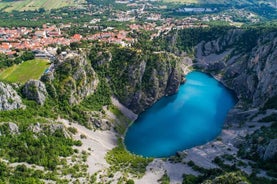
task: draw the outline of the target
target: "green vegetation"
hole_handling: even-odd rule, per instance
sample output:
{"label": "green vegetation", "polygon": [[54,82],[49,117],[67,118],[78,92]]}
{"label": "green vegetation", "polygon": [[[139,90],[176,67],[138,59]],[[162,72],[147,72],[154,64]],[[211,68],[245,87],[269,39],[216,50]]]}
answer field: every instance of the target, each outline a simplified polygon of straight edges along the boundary
{"label": "green vegetation", "polygon": [[30,168],[28,168],[24,165],[19,165],[14,168],[10,167],[8,167],[6,163],[1,161],[0,162],[0,182],[1,184],[10,183],[25,184],[42,184],[44,183],[40,180],[40,176],[43,176],[42,171],[35,170]]}
{"label": "green vegetation", "polygon": [[81,102],[80,107],[86,110],[95,111],[99,111],[101,110],[103,106],[107,105],[111,105],[111,91],[107,83],[104,79],[101,79],[100,82],[99,86],[97,87],[96,92],[92,95],[88,97]]}
{"label": "green vegetation", "polygon": [[275,96],[274,96],[268,99],[263,108],[261,109],[277,109],[277,95]]}
{"label": "green vegetation", "polygon": [[241,182],[243,183],[260,184],[260,183],[267,184],[272,184],[276,183],[276,180],[272,180],[265,178],[255,177],[257,176],[251,175],[249,176],[244,173],[240,171],[225,172],[218,170],[210,169],[212,170],[207,170],[207,172],[202,175],[198,176],[190,175],[183,174],[183,180],[182,184],[194,184],[198,183],[209,184],[213,183],[216,184],[237,184]]}
{"label": "green vegetation", "polygon": [[[174,55],[162,51],[169,51],[177,55],[182,51],[186,51],[191,57],[194,53],[193,47],[202,40],[206,41],[218,38],[233,27],[216,25],[206,28],[194,28],[177,31],[151,41],[149,32],[133,33],[133,37],[139,40],[131,48],[112,45],[106,43],[86,42],[69,44],[77,52],[80,47],[86,48],[89,44],[92,44],[89,56],[91,63],[85,66],[86,78],[92,77],[84,82],[83,77],[76,77],[80,68],[78,64],[83,61],[76,60],[69,63],[61,64],[54,73],[54,79],[44,81],[49,95],[45,105],[39,106],[34,102],[23,100],[27,108],[10,111],[0,111],[0,122],[15,122],[19,126],[20,134],[9,134],[7,124],[0,126],[0,157],[12,162],[25,162],[42,166],[47,170],[48,174],[22,166],[11,168],[4,162],[0,162],[0,183],[39,183],[42,178],[66,183],[70,182],[57,179],[60,172],[65,175],[70,174],[75,177],[85,177],[83,172],[88,166],[77,164],[70,166],[66,165],[66,159],[71,156],[79,152],[72,147],[81,143],[65,136],[64,131],[60,129],[53,131],[46,127],[43,132],[35,133],[29,128],[38,122],[46,126],[59,117],[75,121],[89,128],[93,128],[90,120],[94,111],[104,114],[103,107],[104,105],[121,121],[114,127],[119,134],[123,135],[130,122],[115,106],[111,105],[111,99],[112,93],[122,100],[131,98],[127,94],[133,94],[137,91],[149,91],[153,86],[151,78],[154,72],[161,71],[167,67],[176,67],[176,59]],[[1,13],[0,19],[5,21],[0,23],[6,26],[17,25],[36,26],[48,22],[54,23],[65,22],[81,23],[91,20],[91,16],[82,14],[81,10],[72,10],[64,9],[45,12],[44,8],[34,12],[12,12],[12,14]],[[27,52],[14,59],[10,59],[0,55],[0,80],[23,83],[32,78],[39,78],[48,66],[48,62],[41,60],[30,60],[33,56]],[[154,159],[141,157],[127,152],[121,139],[118,146],[107,153],[106,160],[111,166],[108,172],[112,178],[114,173],[120,171],[127,175],[127,173],[140,177],[146,172],[146,166]],[[200,183],[205,181],[214,183],[247,182],[245,175],[237,171],[236,164],[230,166],[225,164],[222,158],[217,157],[214,161],[221,168],[208,170],[198,166],[191,162],[187,163],[194,170],[200,172],[201,176],[184,175],[183,184]],[[265,33],[257,28],[245,28],[245,34],[235,42],[238,51],[250,51],[257,41],[259,35]],[[96,79],[100,81],[97,88],[93,94],[82,99],[77,103],[69,103],[72,91],[84,88],[84,83],[89,83]],[[253,167],[266,169],[270,176],[276,177],[276,167],[268,163],[277,161],[273,159],[269,161],[260,161]],[[264,138],[261,143],[267,145],[270,138],[276,138],[276,124],[271,133],[262,129],[262,134],[257,134]],[[88,28],[73,27],[67,31],[71,34],[82,32],[89,34],[93,32]],[[257,158],[257,146],[250,150],[255,154],[246,154],[244,150],[240,149],[242,156],[253,160]],[[105,20],[102,26],[110,25],[122,28],[126,28],[127,23],[109,22]],[[274,96],[265,104],[265,108],[276,108],[276,100]],[[265,179],[257,179],[253,174],[248,181],[264,183],[272,183]],[[169,183],[169,176],[165,173],[159,182],[164,184]],[[109,5],[112,0],[98,0],[90,3],[101,3]],[[263,121],[276,121],[275,116],[268,116]],[[73,134],[77,133],[76,129],[71,127],[66,130]],[[44,12],[37,21],[31,21],[33,17],[40,16],[40,11]],[[81,161],[86,160],[88,154],[82,152]],[[175,156],[172,161],[179,162],[183,158]],[[96,180],[96,174],[89,178],[93,184]],[[225,155],[224,159],[231,160],[235,159],[230,155]],[[139,72],[141,67],[145,71],[142,77]],[[252,143],[259,139],[255,134]],[[61,16],[63,20],[53,19],[57,16]],[[127,183],[134,183],[134,181],[126,179]],[[87,138],[82,133],[80,138]],[[92,72],[91,65],[97,73]],[[173,39],[177,42],[168,43]],[[77,14],[79,16],[77,20],[74,18]],[[59,49],[60,53],[66,47]],[[176,40],[169,36],[174,35]],[[78,97],[79,93],[73,94]],[[104,12],[104,16],[109,15]],[[145,66],[141,66],[145,62]]]}
{"label": "green vegetation", "polygon": [[[6,131],[5,136],[0,136],[0,156],[7,159],[11,162],[26,162],[32,164],[40,165],[52,170],[56,168],[56,166],[60,164],[60,156],[65,157],[73,154],[72,145],[80,145],[80,142],[73,141],[73,140],[65,137],[62,129],[52,130],[48,127],[48,130],[43,132],[44,135],[35,134],[33,131],[23,130],[22,133],[13,135],[7,131],[7,125],[5,124],[0,126],[1,133]],[[24,127],[20,127],[20,129],[25,129]]]}
{"label": "green vegetation", "polygon": [[4,0],[0,1],[0,9],[9,12],[15,10],[19,11],[38,10],[42,9],[42,8],[47,10],[52,9],[56,9],[67,6],[76,6],[80,4],[85,2],[85,0],[77,0],[79,1],[73,0],[58,0],[60,1],[54,0],[23,0],[19,1],[13,0],[15,1],[7,0]]}
{"label": "green vegetation", "polygon": [[172,33],[167,36],[163,38],[157,38],[154,43],[156,46],[162,50],[166,50],[170,52],[173,52],[177,50],[185,51],[185,52],[189,53],[193,52],[194,47],[200,42],[203,41],[209,41],[217,38],[221,35],[222,35],[232,28],[233,27],[227,26],[211,26],[213,27],[197,28],[192,28],[184,29],[177,31],[177,38],[176,43],[172,43],[168,44],[168,40],[173,40],[170,37],[176,33],[176,30],[173,30]]}
{"label": "green vegetation", "polygon": [[[191,4],[223,4],[227,3],[226,1],[222,0],[208,0],[210,1],[204,0],[163,0],[163,2],[172,3],[172,2],[176,3]],[[237,3],[240,1],[235,1],[233,0],[232,3]],[[247,1],[242,1],[245,3],[247,3]]]}
{"label": "green vegetation", "polygon": [[167,174],[166,172],[158,181],[160,184],[170,184],[170,179],[168,175]]}
{"label": "green vegetation", "polygon": [[[89,61],[80,60],[79,56],[65,61],[61,64],[55,69],[55,76],[54,80],[50,80],[47,75],[44,75],[42,79],[46,86],[49,96],[49,100],[54,104],[53,107],[58,114],[62,117],[71,120],[75,121],[89,128],[93,128],[90,120],[92,116],[92,111],[96,111],[100,113],[103,107],[106,106],[111,105],[111,90],[105,79],[100,76],[98,78],[97,76],[91,67]],[[86,92],[82,90],[96,90],[90,95],[86,96]],[[99,79],[98,85],[94,85]],[[71,102],[73,98],[75,101]],[[97,89],[91,89],[95,87]],[[83,95],[80,93],[84,93]]]}
{"label": "green vegetation", "polygon": [[[154,53],[148,50],[149,46],[141,47],[140,49],[136,46],[131,48],[127,47],[121,47],[116,45],[112,45],[104,46],[100,44],[95,44],[91,49],[89,57],[91,61],[92,67],[96,70],[97,74],[101,76],[109,79],[109,84],[114,95],[123,103],[130,99],[132,94],[134,94],[140,90],[145,92],[153,87],[156,84],[153,84],[154,80],[151,79],[151,77],[155,71],[161,71],[168,72],[167,67],[176,69],[176,64],[178,59],[169,54],[165,52],[158,53]],[[141,68],[143,63],[145,63],[145,72],[141,73],[137,69]],[[158,74],[158,79],[162,79],[163,76]],[[143,78],[141,82],[139,78]]]}
{"label": "green vegetation", "polygon": [[146,166],[154,159],[150,158],[145,158],[141,156],[135,155],[128,152],[127,152],[121,139],[119,139],[118,142],[118,146],[113,149],[106,154],[105,158],[106,160],[111,166],[110,168],[112,173],[119,171],[126,173],[130,173],[136,176],[141,177],[143,176],[146,170]]}
{"label": "green vegetation", "polygon": [[265,184],[274,184],[276,183],[276,179],[270,179],[262,177],[256,177],[254,173],[254,176],[252,173],[248,178],[249,182],[252,184],[262,184],[260,183]]}
{"label": "green vegetation", "polygon": [[197,3],[200,1],[198,0],[162,0],[163,2],[168,3],[177,3],[188,4]]}
{"label": "green vegetation", "polygon": [[[70,170],[73,178],[78,177],[81,173],[78,168],[87,169],[82,165],[73,164],[74,166],[67,165],[66,160],[65,159],[75,154],[75,151],[72,146],[81,146],[81,141],[75,141],[70,137],[67,136],[66,129],[58,124],[40,123],[40,125],[36,123],[18,123],[11,126],[18,126],[18,128],[11,129],[9,123],[0,123],[0,130],[1,134],[0,139],[0,158],[8,162],[7,163],[0,161],[0,183],[43,183],[40,179],[55,181],[59,183],[68,183],[68,181],[60,178],[59,177],[58,171],[65,172],[66,170]],[[14,166],[8,165],[15,162]],[[26,166],[21,163],[27,163],[27,166]],[[37,126],[36,130],[33,129]],[[83,154],[81,158],[83,159]]]}
{"label": "green vegetation", "polygon": [[36,57],[35,56],[32,52],[28,51],[24,51],[26,52],[21,53],[21,55],[15,58],[10,58],[6,55],[2,54],[0,54],[0,71],[2,71],[2,70],[12,66],[16,64],[19,64],[25,61],[32,60]]}
{"label": "green vegetation", "polygon": [[[188,56],[193,57],[194,53],[194,47],[202,41],[211,41],[219,38],[225,35],[229,31],[234,29],[234,26],[224,25],[211,25],[207,27],[189,28],[180,30],[172,30],[171,33],[155,38],[152,45],[155,45],[156,50],[165,50],[169,52],[173,52],[179,54],[185,51]],[[265,35],[276,30],[276,22],[271,24],[260,24],[249,26],[245,26],[240,29],[242,32],[241,36],[238,36],[236,40],[230,45],[224,45],[218,52],[222,52],[226,49],[233,47],[235,48],[231,54],[234,55],[241,53],[247,53],[251,51],[257,44],[259,38],[263,35]],[[273,98],[269,99],[264,108],[267,109],[268,107],[273,108],[277,105],[275,97],[271,97]],[[217,53],[215,54],[221,54]]]}
{"label": "green vegetation", "polygon": [[[105,81],[101,79],[100,83],[97,88],[95,93],[89,96],[83,100],[80,104],[74,105],[70,105],[65,101],[55,101],[57,107],[58,105],[59,113],[61,116],[70,120],[73,120],[86,127],[90,129],[92,128],[90,124],[89,125],[89,120],[90,116],[86,113],[88,112],[95,111],[101,111],[103,106],[110,105],[111,105],[111,92],[109,87]],[[62,95],[64,94],[59,94]]]}
{"label": "green vegetation", "polygon": [[198,179],[199,181],[198,177],[190,174],[188,175],[184,174],[183,176],[183,180],[182,184],[193,184],[198,183]]}
{"label": "green vegetation", "polygon": [[39,79],[41,76],[49,66],[49,61],[40,59],[36,59],[32,60],[26,61],[20,64],[11,66],[12,67],[3,70],[0,74],[0,80],[17,83],[24,83],[29,80],[32,79]]}
{"label": "green vegetation", "polygon": [[61,115],[63,111],[59,110],[59,109],[55,103],[55,101],[49,100],[48,99],[44,105],[45,106],[41,106],[36,103],[37,102],[24,100],[24,104],[27,106],[26,109],[20,109],[9,111],[0,111],[0,122],[12,122],[17,123],[21,125],[25,125],[27,126],[30,124],[39,122],[42,123],[47,123],[51,122],[52,119],[56,119],[60,113]]}
{"label": "green vegetation", "polygon": [[272,163],[276,163],[277,159],[277,155],[274,156],[265,160],[259,155],[259,151],[258,151],[260,148],[260,152],[264,154],[265,152],[265,148],[269,145],[270,141],[277,138],[277,123],[276,121],[270,126],[272,127],[263,127],[260,129],[256,131],[251,135],[246,136],[246,141],[242,144],[239,146],[239,150],[238,155],[239,156],[243,158],[255,161],[256,163],[251,166],[256,169],[260,168],[266,170],[268,175],[276,178],[277,174],[277,168],[276,164],[272,164]]}
{"label": "green vegetation", "polygon": [[260,120],[258,121],[261,122],[275,122],[273,121],[277,122],[277,114],[275,113],[273,114],[272,114],[263,118]]}
{"label": "green vegetation", "polygon": [[131,121],[131,120],[126,117],[118,108],[113,105],[110,105],[109,107],[109,111],[111,111],[116,117],[119,123],[118,122],[115,126],[115,131],[121,135],[124,135],[125,132],[129,125],[130,125]]}
{"label": "green vegetation", "polygon": [[230,173],[226,173],[222,175],[218,176],[215,178],[214,179],[205,181],[204,184],[212,183],[215,184],[233,184],[242,183],[249,184],[249,182],[245,176],[240,172],[228,172]]}

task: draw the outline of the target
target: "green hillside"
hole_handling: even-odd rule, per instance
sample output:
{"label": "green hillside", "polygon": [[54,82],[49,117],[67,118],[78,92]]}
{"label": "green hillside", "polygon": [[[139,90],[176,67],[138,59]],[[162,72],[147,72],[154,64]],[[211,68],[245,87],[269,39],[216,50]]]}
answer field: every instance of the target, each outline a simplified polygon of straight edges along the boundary
{"label": "green hillside", "polygon": [[55,9],[68,6],[78,6],[85,2],[85,0],[22,0],[18,1],[8,0],[0,0],[0,10],[8,11],[17,10],[21,11],[28,10],[38,10],[39,8],[43,8],[47,10],[51,9]]}

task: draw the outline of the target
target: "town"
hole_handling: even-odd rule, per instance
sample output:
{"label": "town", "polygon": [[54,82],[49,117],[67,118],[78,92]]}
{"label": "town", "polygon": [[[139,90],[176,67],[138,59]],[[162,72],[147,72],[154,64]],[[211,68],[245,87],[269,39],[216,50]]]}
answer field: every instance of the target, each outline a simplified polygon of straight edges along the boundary
{"label": "town", "polygon": [[42,29],[38,28],[34,29],[23,27],[14,28],[10,29],[6,28],[0,28],[0,52],[11,56],[15,54],[19,51],[22,50],[41,51],[37,56],[43,57],[47,57],[47,55],[41,55],[41,53],[45,48],[50,47],[54,47],[57,45],[62,45],[67,46],[74,42],[79,42],[82,40],[102,40],[111,43],[116,43],[124,45],[133,42],[133,39],[127,37],[127,31],[109,32],[104,32],[92,35],[86,37],[82,37],[82,35],[78,34],[74,34],[73,36],[69,37],[61,32],[60,28],[58,28],[54,25],[48,26],[44,24]]}
{"label": "town", "polygon": [[[259,20],[255,14],[231,9],[225,12],[219,13],[217,8],[178,8],[172,12],[181,15],[184,13],[196,13],[196,14],[180,18],[168,17],[158,12],[169,8],[165,5],[156,5],[154,1],[126,1],[122,0],[113,2],[120,8],[108,8],[100,5],[89,4],[80,14],[80,19],[86,19],[90,18],[90,21],[77,23],[70,22],[66,23],[44,23],[43,25],[28,27],[19,26],[17,27],[0,27],[0,52],[11,57],[15,55],[22,50],[29,50],[35,52],[38,57],[48,57],[44,51],[49,47],[55,48],[60,45],[67,46],[75,42],[80,42],[84,40],[95,40],[118,44],[125,46],[129,46],[137,40],[131,36],[133,32],[140,32],[149,31],[152,38],[168,33],[171,29],[180,29],[196,27],[205,27],[211,22],[218,22],[236,26],[240,26],[244,24],[236,20],[247,20],[251,22],[258,22]],[[50,19],[53,20],[63,22],[64,17],[50,14]],[[42,13],[41,17],[32,18],[32,21],[38,21],[46,17]],[[72,28],[77,28],[73,34],[69,33]],[[66,14],[68,17],[68,13],[60,12],[61,15]],[[74,16],[72,20],[79,19]],[[80,11],[73,8],[72,11]],[[86,28],[87,32],[82,31]]]}

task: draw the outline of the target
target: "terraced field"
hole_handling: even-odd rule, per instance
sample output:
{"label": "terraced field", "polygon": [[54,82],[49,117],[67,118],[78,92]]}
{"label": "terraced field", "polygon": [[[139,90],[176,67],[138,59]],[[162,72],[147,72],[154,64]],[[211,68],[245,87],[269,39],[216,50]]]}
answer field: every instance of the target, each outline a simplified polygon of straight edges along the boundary
{"label": "terraced field", "polygon": [[44,72],[49,66],[50,64],[48,60],[38,59],[33,59],[35,60],[30,60],[18,65],[15,65],[4,70],[0,72],[0,80],[7,81],[7,82],[24,83],[29,80],[32,79],[39,79]]}
{"label": "terraced field", "polygon": [[17,11],[32,10],[38,10],[39,8],[43,8],[47,10],[51,9],[55,9],[68,6],[78,6],[83,5],[81,4],[85,2],[85,0],[22,0],[18,1],[4,0],[0,0],[0,10],[6,11],[19,10]]}

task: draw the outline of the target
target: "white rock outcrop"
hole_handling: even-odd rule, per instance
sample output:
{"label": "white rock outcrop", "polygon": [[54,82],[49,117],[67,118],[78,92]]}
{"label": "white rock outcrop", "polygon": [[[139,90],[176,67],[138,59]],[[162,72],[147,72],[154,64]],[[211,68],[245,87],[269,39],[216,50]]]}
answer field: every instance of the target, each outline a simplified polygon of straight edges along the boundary
{"label": "white rock outcrop", "polygon": [[21,108],[25,108],[25,107],[22,103],[21,97],[20,97],[10,84],[7,84],[0,82],[0,111],[9,110],[17,109]]}

